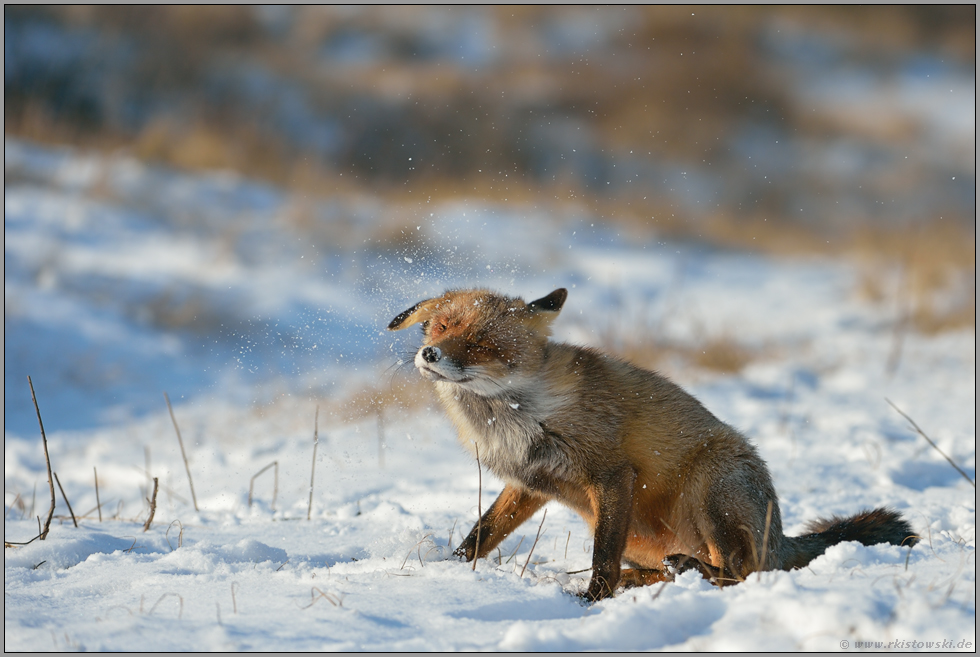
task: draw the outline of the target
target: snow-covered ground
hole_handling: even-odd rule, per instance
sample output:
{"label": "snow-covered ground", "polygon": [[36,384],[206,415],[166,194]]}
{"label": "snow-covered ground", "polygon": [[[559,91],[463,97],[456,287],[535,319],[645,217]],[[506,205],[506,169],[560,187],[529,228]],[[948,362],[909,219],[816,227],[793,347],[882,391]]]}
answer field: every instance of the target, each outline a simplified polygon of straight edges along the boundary
{"label": "snow-covered ground", "polygon": [[[48,540],[5,550],[4,650],[859,650],[862,642],[899,642],[898,648],[975,650],[975,490],[888,405],[886,397],[904,410],[971,478],[975,478],[975,331],[905,336],[896,372],[888,373],[895,337],[893,315],[858,300],[856,272],[843,262],[777,260],[623,235],[587,216],[557,218],[554,209],[496,207],[462,201],[391,208],[374,199],[306,199],[225,174],[194,176],[150,168],[128,159],[43,148],[5,140],[5,540],[27,541],[48,507],[45,464],[26,376],[33,377],[53,463],[80,523],[74,528],[61,498]],[[808,519],[883,505],[903,511],[923,540],[915,548],[838,544],[801,571],[758,574],[721,591],[689,572],[668,585],[634,589],[591,606],[575,597],[588,583],[592,541],[578,516],[557,505],[537,515],[474,570],[449,556],[477,516],[478,474],[437,405],[385,405],[383,421],[346,412],[343,403],[359,392],[419,381],[398,361],[413,352],[417,333],[389,334],[383,328],[394,315],[428,295],[461,286],[485,285],[533,299],[563,285],[571,295],[555,327],[556,338],[599,347],[610,341],[698,346],[717,338],[737,342],[756,355],[738,375],[719,375],[667,358],[664,370],[756,443],[774,475],[787,534],[800,533]],[[163,391],[174,400],[200,510],[196,512]],[[148,472],[160,480],[156,517],[146,533]],[[315,413],[320,406],[311,517],[307,521]],[[484,471],[482,505],[488,505],[502,484]],[[249,506],[249,479],[274,461],[279,469],[258,476]],[[97,517],[93,470],[97,467],[102,520]]]}

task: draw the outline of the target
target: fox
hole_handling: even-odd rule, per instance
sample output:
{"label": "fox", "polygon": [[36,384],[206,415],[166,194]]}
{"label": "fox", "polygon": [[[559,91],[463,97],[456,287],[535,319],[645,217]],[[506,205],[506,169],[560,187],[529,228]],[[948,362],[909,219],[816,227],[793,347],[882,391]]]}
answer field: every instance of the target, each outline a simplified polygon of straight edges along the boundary
{"label": "fox", "polygon": [[811,522],[802,536],[783,535],[778,499],[766,464],[745,436],[713,415],[696,398],[665,377],[596,350],[550,340],[551,326],[567,300],[568,290],[562,287],[530,303],[486,289],[447,290],[443,295],[423,300],[397,315],[386,328],[394,332],[421,323],[423,339],[413,365],[433,386],[464,447],[504,483],[502,491],[454,553],[469,562],[484,557],[549,501],[555,500],[581,515],[594,537],[591,578],[583,597],[591,603],[612,596],[619,589],[672,581],[676,575],[692,568],[719,587],[739,583],[755,571],[800,569],[839,541],[913,546],[918,540],[909,523],[893,510],[878,508],[849,517],[832,517]]}

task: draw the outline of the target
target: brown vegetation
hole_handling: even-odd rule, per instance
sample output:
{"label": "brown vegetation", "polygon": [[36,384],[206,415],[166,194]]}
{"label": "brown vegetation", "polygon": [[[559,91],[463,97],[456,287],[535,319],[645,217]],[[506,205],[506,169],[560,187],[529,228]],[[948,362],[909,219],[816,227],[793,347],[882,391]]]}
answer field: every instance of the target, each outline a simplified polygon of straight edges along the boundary
{"label": "brown vegetation", "polygon": [[412,378],[405,377],[398,381],[391,381],[389,385],[375,386],[369,385],[348,395],[347,397],[336,402],[334,411],[343,421],[352,422],[372,417],[391,409],[414,410],[427,406],[433,402],[430,386],[421,384],[414,377],[414,369],[411,373]]}
{"label": "brown vegetation", "polygon": [[939,220],[926,225],[914,226],[902,229],[860,228],[846,246],[848,252],[859,264],[862,274],[859,292],[870,301],[896,308],[901,322],[907,319],[916,330],[930,334],[962,328],[976,328],[976,241],[975,228],[952,222]]}
{"label": "brown vegetation", "polygon": [[[493,66],[481,68],[423,56],[425,10],[385,6],[348,11],[327,7],[301,7],[279,28],[250,7],[7,7],[5,20],[40,20],[99,33],[106,42],[121,35],[140,44],[129,80],[145,97],[174,99],[131,125],[82,105],[53,102],[63,92],[40,85],[9,88],[5,94],[5,133],[47,143],[68,143],[194,170],[227,169],[295,190],[297,201],[282,218],[300,232],[325,232],[344,244],[345,218],[322,221],[308,197],[379,198],[386,207],[373,236],[387,243],[397,243],[420,203],[463,197],[495,204],[536,207],[557,217],[584,210],[640,235],[687,239],[781,256],[847,256],[861,265],[860,293],[869,300],[893,307],[919,331],[932,332],[975,325],[975,224],[958,209],[933,208],[912,223],[878,221],[850,214],[807,223],[786,217],[784,191],[761,195],[748,209],[725,203],[696,213],[669,194],[653,194],[639,185],[606,189],[600,181],[534,161],[560,146],[567,134],[580,134],[594,155],[638,153],[652,161],[693,162],[725,167],[728,135],[744,123],[783,124],[811,140],[835,137],[880,141],[914,138],[914,126],[887,123],[804,111],[794,105],[776,63],[764,60],[759,44],[773,24],[841,35],[858,55],[871,60],[897,56],[912,47],[971,62],[975,59],[975,7],[967,6],[633,7],[604,10],[602,18],[622,26],[593,50],[558,58],[545,47],[543,35],[596,18],[596,8],[503,7],[488,9],[484,18],[507,47]],[[234,62],[246,62],[305,90],[312,110],[337,119],[345,145],[328,158],[270,127],[261,105],[239,106],[234,96],[210,98],[205,87],[208,76],[228,74]],[[198,298],[164,295],[148,310],[156,322],[212,330],[214,322]],[[323,49],[351,34],[382,35],[383,53],[369,62],[325,66]],[[884,196],[920,183],[921,169],[894,166],[865,180]],[[719,342],[698,358],[726,371],[738,368],[745,356]],[[817,176],[796,181],[816,189],[824,183]],[[554,122],[566,131],[542,136]]]}
{"label": "brown vegetation", "polygon": [[609,350],[621,358],[647,369],[676,374],[694,367],[701,370],[722,374],[736,374],[753,361],[766,356],[770,349],[747,346],[730,335],[706,336],[688,343],[681,343],[656,337],[656,333],[630,328],[629,336],[621,336],[613,341]]}

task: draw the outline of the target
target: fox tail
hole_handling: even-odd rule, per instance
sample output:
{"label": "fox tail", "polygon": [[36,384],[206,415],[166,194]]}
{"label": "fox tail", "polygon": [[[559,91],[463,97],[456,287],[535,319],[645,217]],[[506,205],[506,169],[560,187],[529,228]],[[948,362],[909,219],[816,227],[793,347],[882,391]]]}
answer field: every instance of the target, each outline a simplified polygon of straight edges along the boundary
{"label": "fox tail", "polygon": [[828,519],[819,519],[808,524],[806,534],[795,537],[785,537],[783,541],[780,569],[789,570],[805,566],[831,546],[846,541],[856,541],[868,546],[883,543],[910,547],[916,544],[919,539],[907,521],[897,512],[883,508],[865,510],[849,518],[834,516]]}

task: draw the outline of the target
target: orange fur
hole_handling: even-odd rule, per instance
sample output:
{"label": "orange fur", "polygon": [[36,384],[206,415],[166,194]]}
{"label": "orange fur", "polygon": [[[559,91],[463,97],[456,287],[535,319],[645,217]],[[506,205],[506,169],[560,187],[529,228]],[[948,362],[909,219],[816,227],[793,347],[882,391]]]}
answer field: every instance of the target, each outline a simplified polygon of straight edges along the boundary
{"label": "orange fur", "polygon": [[[766,465],[744,436],[712,415],[699,401],[665,378],[590,349],[549,341],[550,326],[565,302],[567,291],[561,288],[532,303],[480,289],[452,291],[421,302],[397,316],[387,328],[395,331],[421,322],[424,341],[414,360],[420,373],[433,382],[462,443],[507,485],[482,519],[478,546],[476,526],[456,552],[468,560],[483,557],[551,498],[577,510],[595,534],[592,576],[586,596],[592,601],[611,595],[619,584],[630,586],[668,580],[679,570],[694,568],[720,585],[738,582],[756,570],[800,568],[839,540],[915,544],[909,525],[891,510],[879,509],[850,518],[819,521],[812,533],[796,538],[783,536],[777,498]],[[635,567],[621,571],[623,560]]]}

